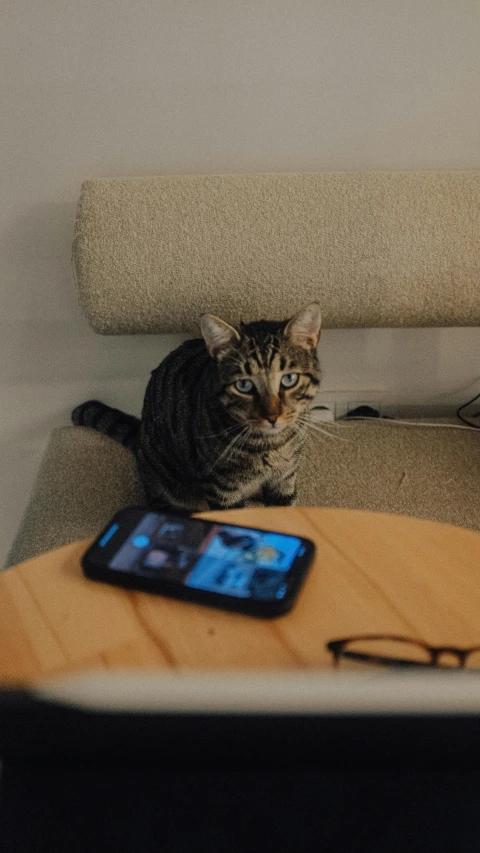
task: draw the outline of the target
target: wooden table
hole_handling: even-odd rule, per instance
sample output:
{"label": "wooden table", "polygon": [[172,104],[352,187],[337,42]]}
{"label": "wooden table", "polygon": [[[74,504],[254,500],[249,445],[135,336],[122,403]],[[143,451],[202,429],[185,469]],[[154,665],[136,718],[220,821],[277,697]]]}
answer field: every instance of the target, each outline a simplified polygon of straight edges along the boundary
{"label": "wooden table", "polygon": [[316,542],[316,558],[293,612],[274,620],[263,620],[88,581],[81,575],[80,558],[91,540],[74,543],[25,562],[0,574],[0,683],[29,683],[48,676],[90,669],[123,669],[127,668],[217,670],[266,670],[331,668],[331,659],[324,645],[330,639],[365,633],[399,634],[422,639],[432,644],[480,645],[480,534],[466,529],[405,517],[335,509],[259,508],[205,513],[201,517],[307,536]]}

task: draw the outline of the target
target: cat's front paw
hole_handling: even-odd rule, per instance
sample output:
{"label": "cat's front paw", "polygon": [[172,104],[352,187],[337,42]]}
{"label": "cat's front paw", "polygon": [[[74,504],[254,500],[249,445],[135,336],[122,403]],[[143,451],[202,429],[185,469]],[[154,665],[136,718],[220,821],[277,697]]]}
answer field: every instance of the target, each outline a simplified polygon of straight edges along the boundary
{"label": "cat's front paw", "polygon": [[220,503],[216,501],[212,500],[208,500],[208,505],[211,510],[222,510],[239,509],[245,507],[245,501],[239,501],[235,503],[230,504]]}
{"label": "cat's front paw", "polygon": [[265,506],[291,506],[295,505],[297,498],[296,492],[288,494],[283,494],[271,491],[264,491],[264,500]]}

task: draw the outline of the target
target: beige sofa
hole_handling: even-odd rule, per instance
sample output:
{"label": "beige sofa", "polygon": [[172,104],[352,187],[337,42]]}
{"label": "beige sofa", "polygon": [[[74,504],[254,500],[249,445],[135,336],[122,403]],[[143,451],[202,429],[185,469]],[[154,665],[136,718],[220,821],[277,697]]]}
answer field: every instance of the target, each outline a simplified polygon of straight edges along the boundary
{"label": "beige sofa", "polygon": [[[321,303],[325,327],[472,326],[480,325],[480,172],[416,172],[412,173],[264,174],[217,176],[175,176],[87,181],[82,187],[73,247],[74,277],[80,303],[94,331],[102,334],[183,333],[198,335],[198,316],[209,310],[231,321],[288,317],[302,304],[315,299]],[[480,435],[472,430],[416,427],[371,420],[330,427],[333,438],[314,433],[299,476],[299,502],[304,505],[339,506],[415,515],[480,529]],[[6,563],[10,565],[78,538],[94,535],[118,508],[145,500],[131,453],[113,441],[88,429],[68,426],[53,432],[28,507]]]}

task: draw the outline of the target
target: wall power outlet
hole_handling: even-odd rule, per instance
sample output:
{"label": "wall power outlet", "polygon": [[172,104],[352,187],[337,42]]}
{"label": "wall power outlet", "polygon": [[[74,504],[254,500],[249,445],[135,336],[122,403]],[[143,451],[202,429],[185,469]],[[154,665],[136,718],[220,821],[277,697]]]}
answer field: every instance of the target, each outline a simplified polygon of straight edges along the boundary
{"label": "wall power outlet", "polygon": [[313,401],[312,408],[326,406],[332,413],[335,420],[345,417],[347,414],[360,406],[368,406],[377,410],[381,414],[384,407],[388,401],[388,396],[385,392],[378,389],[365,390],[339,391],[320,390],[315,397]]}

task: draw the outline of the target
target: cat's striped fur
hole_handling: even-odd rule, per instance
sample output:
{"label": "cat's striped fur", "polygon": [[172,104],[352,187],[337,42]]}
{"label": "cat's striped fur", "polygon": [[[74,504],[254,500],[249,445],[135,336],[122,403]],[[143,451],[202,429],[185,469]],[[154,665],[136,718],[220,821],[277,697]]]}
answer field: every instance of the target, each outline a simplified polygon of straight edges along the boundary
{"label": "cat's striped fur", "polygon": [[241,325],[237,330],[212,315],[202,317],[203,338],[187,341],[173,352],[152,372],[145,396],[141,421],[93,401],[77,408],[72,416],[75,423],[92,426],[132,447],[136,455],[139,470],[152,506],[196,510],[207,502],[211,508],[242,507],[247,499],[260,494],[266,504],[289,505],[295,501],[295,480],[299,457],[306,435],[309,407],[321,378],[316,349],[320,328],[320,310],[314,302],[289,321],[277,322],[260,321]]}
{"label": "cat's striped fur", "polygon": [[110,437],[114,438],[128,448],[135,449],[138,439],[140,424],[140,419],[96,400],[91,400],[76,407],[72,412],[72,422],[76,425],[86,426],[97,430]]}

